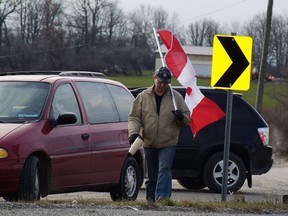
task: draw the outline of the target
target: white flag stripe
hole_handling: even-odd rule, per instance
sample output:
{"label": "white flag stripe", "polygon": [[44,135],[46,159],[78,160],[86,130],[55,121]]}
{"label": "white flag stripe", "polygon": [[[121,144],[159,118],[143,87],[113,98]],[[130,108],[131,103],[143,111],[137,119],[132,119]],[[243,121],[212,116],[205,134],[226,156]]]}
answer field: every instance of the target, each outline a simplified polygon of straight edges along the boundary
{"label": "white flag stripe", "polygon": [[193,98],[194,97],[189,96],[186,94],[185,98],[185,102],[190,110],[191,110],[191,117],[193,112],[194,108],[198,105],[197,104]]}
{"label": "white flag stripe", "polygon": [[204,96],[199,89],[193,89],[193,91],[191,95],[187,95],[186,93],[185,100],[185,101],[188,107],[191,111],[191,116],[192,116],[194,108],[201,102],[204,97]]}
{"label": "white flag stripe", "polygon": [[182,85],[182,86],[186,87],[190,85],[191,85],[191,81],[195,82],[196,84],[195,75],[196,77],[196,73],[193,66],[189,60],[187,56],[186,55],[187,60],[186,58],[186,63],[178,78],[177,79]]}
{"label": "white flag stripe", "polygon": [[191,96],[186,94],[185,99],[185,101],[188,107],[191,111],[191,115],[192,117],[193,110],[201,101],[204,97],[197,85],[196,81],[196,74],[192,64],[191,63],[188,59],[188,56],[187,59],[186,64],[181,73],[179,77],[178,78],[179,83],[186,88],[190,87],[192,90]]}

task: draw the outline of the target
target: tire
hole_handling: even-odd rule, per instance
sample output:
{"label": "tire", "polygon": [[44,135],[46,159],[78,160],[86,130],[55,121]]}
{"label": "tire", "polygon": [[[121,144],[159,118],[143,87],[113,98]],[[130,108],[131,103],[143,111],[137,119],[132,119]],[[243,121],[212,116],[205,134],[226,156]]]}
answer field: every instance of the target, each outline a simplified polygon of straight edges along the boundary
{"label": "tire", "polygon": [[196,190],[194,189],[199,190],[205,188],[206,186],[204,182],[205,181],[199,180],[201,179],[187,178],[183,178],[181,179],[177,179],[177,182],[183,187],[187,189]]}
{"label": "tire", "polygon": [[132,201],[136,200],[141,185],[140,184],[140,173],[138,165],[136,161],[133,157],[128,157],[123,166],[120,178],[119,184],[115,187],[112,188],[110,192],[111,199],[114,201],[123,200],[132,200]]}
{"label": "tire", "polygon": [[12,195],[2,197],[5,201],[12,202],[17,201],[17,195],[14,194]]}
{"label": "tire", "polygon": [[40,171],[39,166],[40,168],[40,162],[39,158],[35,156],[30,156],[27,160],[24,166],[24,167],[21,178],[18,191],[18,200],[29,201],[41,200],[40,199]]}
{"label": "tire", "polygon": [[[217,193],[221,193],[222,188],[223,168],[223,152],[218,152],[210,157],[210,158],[207,162],[204,169],[204,181],[208,188],[213,192]],[[245,166],[241,159],[236,155],[232,153],[230,153],[230,155],[228,165],[227,191],[227,192],[232,193],[234,193],[240,189],[243,185],[245,181],[246,177],[246,171]]]}

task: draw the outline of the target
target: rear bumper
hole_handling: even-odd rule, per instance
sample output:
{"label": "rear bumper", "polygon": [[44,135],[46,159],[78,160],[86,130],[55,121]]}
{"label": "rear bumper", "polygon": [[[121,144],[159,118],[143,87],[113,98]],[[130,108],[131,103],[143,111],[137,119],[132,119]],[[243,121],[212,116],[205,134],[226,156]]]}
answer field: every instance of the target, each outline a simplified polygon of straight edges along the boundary
{"label": "rear bumper", "polygon": [[273,150],[271,146],[259,146],[256,151],[257,153],[253,155],[251,155],[251,165],[252,175],[259,175],[267,173],[271,168],[273,164]]}

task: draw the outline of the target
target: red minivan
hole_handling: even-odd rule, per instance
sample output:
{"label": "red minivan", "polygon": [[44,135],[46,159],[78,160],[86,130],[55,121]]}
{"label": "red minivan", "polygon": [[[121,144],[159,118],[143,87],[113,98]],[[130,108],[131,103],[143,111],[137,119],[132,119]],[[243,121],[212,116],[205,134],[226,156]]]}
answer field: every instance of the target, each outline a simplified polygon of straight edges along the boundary
{"label": "red minivan", "polygon": [[68,76],[66,72],[55,75],[44,74],[38,75],[33,74],[0,76],[0,194],[5,200],[14,201],[20,200],[29,201],[37,200],[50,194],[80,191],[105,191],[110,192],[112,200],[126,199],[135,201],[144,178],[144,158],[141,150],[132,156],[128,153],[129,147],[127,125],[128,114],[134,98],[125,86],[118,82],[103,78],[87,77],[87,73]]}

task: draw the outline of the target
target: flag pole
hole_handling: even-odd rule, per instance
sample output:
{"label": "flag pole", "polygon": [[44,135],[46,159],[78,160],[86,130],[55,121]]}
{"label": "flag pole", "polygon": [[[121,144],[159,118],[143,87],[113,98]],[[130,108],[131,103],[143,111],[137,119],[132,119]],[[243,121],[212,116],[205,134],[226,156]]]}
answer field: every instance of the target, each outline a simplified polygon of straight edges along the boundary
{"label": "flag pole", "polygon": [[[166,63],[164,59],[163,54],[161,51],[160,47],[160,43],[157,35],[156,28],[154,27],[152,22],[151,21],[153,30],[157,45],[160,57],[162,64],[163,67],[167,67]],[[177,105],[175,99],[175,98],[171,84],[169,82],[169,87],[171,94],[173,104],[174,108],[174,110],[177,110]],[[170,71],[171,77],[172,75]]]}

